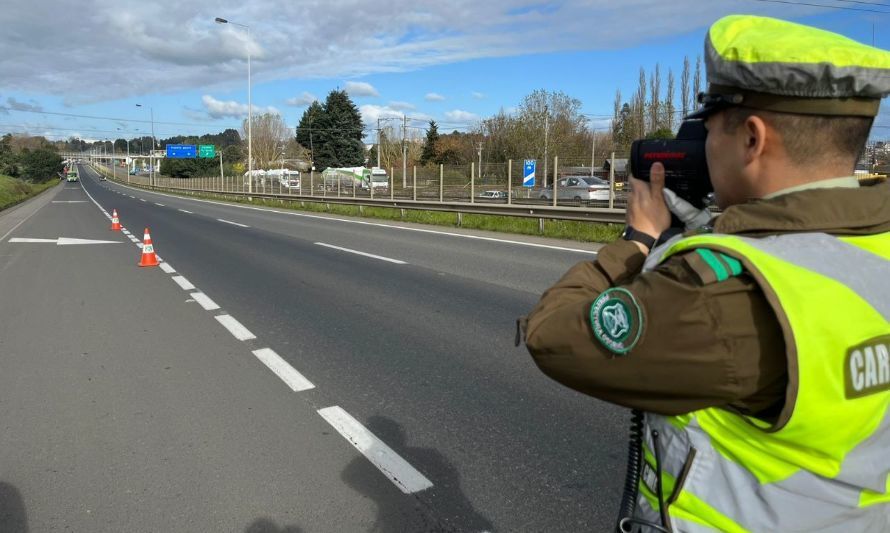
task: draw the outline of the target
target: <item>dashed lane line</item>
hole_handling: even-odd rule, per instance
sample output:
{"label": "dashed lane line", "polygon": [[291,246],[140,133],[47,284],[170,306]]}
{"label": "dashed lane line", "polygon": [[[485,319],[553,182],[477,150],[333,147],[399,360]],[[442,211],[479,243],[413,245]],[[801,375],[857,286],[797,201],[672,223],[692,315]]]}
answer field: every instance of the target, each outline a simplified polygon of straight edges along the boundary
{"label": "dashed lane line", "polygon": [[190,295],[204,310],[209,311],[220,309],[220,306],[215,303],[212,299],[202,292],[195,292]]}
{"label": "dashed lane line", "polygon": [[338,406],[333,406],[318,410],[318,413],[405,494],[412,494],[432,487],[433,483],[343,409]]}
{"label": "dashed lane line", "polygon": [[169,263],[165,262],[161,262],[160,265],[161,270],[168,274],[171,274],[176,272],[176,271]]}
{"label": "dashed lane line", "polygon": [[175,282],[184,290],[194,290],[196,287],[183,276],[179,275],[177,276],[173,276],[171,279]]}
{"label": "dashed lane line", "polygon": [[315,385],[307,379],[270,348],[264,348],[251,352],[274,373],[290,388],[295,392],[299,392],[315,388]]}
{"label": "dashed lane line", "polygon": [[215,316],[215,319],[224,327],[238,340],[243,341],[255,339],[257,337],[233,317],[227,314]]}
{"label": "dashed lane line", "polygon": [[249,226],[244,224],[239,223],[230,221],[223,219],[217,219],[217,221],[228,224],[244,228],[249,228]]}
{"label": "dashed lane line", "polygon": [[368,253],[324,243],[317,242],[313,243],[320,246],[338,250],[354,254],[376,259],[396,264],[402,264],[400,265],[408,264],[404,261],[390,258]]}

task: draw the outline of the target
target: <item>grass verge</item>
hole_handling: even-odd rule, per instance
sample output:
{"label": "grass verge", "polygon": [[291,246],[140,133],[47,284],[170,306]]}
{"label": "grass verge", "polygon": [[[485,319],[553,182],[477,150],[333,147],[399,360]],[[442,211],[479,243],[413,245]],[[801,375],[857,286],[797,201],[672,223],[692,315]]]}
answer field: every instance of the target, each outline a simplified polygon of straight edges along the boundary
{"label": "grass verge", "polygon": [[52,179],[45,183],[35,184],[5,175],[0,175],[0,211],[4,210],[28,199],[60,183],[58,179]]}

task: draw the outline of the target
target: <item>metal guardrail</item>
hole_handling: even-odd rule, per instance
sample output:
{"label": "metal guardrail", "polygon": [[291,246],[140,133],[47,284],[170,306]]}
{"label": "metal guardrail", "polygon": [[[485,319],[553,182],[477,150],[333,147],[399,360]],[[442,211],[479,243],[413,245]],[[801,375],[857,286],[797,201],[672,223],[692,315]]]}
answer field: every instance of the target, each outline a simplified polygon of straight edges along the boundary
{"label": "metal guardrail", "polygon": [[[216,189],[147,185],[131,182],[127,185],[149,190],[175,191],[190,194],[198,194],[211,195],[219,197],[256,198],[293,202],[350,205],[362,207],[377,207],[458,213],[458,223],[462,214],[493,215],[539,219],[542,227],[544,220],[557,220],[611,223],[624,223],[626,210],[618,208],[589,208],[543,205],[483,203],[477,202],[442,202],[384,197],[380,198],[280,194],[265,192],[223,191]],[[112,176],[104,167],[98,165],[98,170],[113,181],[126,185],[123,180]]]}

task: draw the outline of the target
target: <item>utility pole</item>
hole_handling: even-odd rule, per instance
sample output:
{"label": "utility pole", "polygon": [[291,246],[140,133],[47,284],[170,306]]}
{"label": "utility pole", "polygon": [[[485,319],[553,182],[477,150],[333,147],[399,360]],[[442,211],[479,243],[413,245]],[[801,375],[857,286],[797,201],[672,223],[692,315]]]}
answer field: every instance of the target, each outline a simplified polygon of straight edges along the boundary
{"label": "utility pole", "polygon": [[478,170],[479,168],[478,174],[481,179],[482,175],[482,156],[483,142],[480,141],[477,146],[478,158]]}
{"label": "utility pole", "polygon": [[594,176],[595,156],[596,130],[592,130],[592,146],[591,165],[591,169],[590,174],[592,178]]}
{"label": "utility pole", "polygon": [[546,189],[547,186],[548,168],[548,148],[549,126],[549,109],[546,103],[544,107],[545,115],[544,142],[544,174],[543,185]]}
{"label": "utility pole", "polygon": [[379,116],[377,119],[377,168],[381,168],[381,148],[382,150],[381,141],[381,136],[382,138],[381,129],[381,119]]}
{"label": "utility pole", "polygon": [[407,171],[407,117],[403,113],[403,143],[403,152],[402,156],[403,160],[403,189],[407,187],[407,177],[406,179]]}

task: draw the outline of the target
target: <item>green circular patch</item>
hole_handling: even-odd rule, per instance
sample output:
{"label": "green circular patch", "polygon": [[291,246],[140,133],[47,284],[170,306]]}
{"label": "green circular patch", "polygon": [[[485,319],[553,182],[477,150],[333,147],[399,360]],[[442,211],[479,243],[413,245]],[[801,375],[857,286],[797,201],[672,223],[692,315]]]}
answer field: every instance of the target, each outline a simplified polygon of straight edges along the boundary
{"label": "green circular patch", "polygon": [[640,339],[643,327],[643,316],[641,310],[632,293],[622,288],[612,288],[603,292],[592,304],[590,310],[590,321],[593,334],[598,341],[611,352],[620,355],[628,353],[637,343]]}

